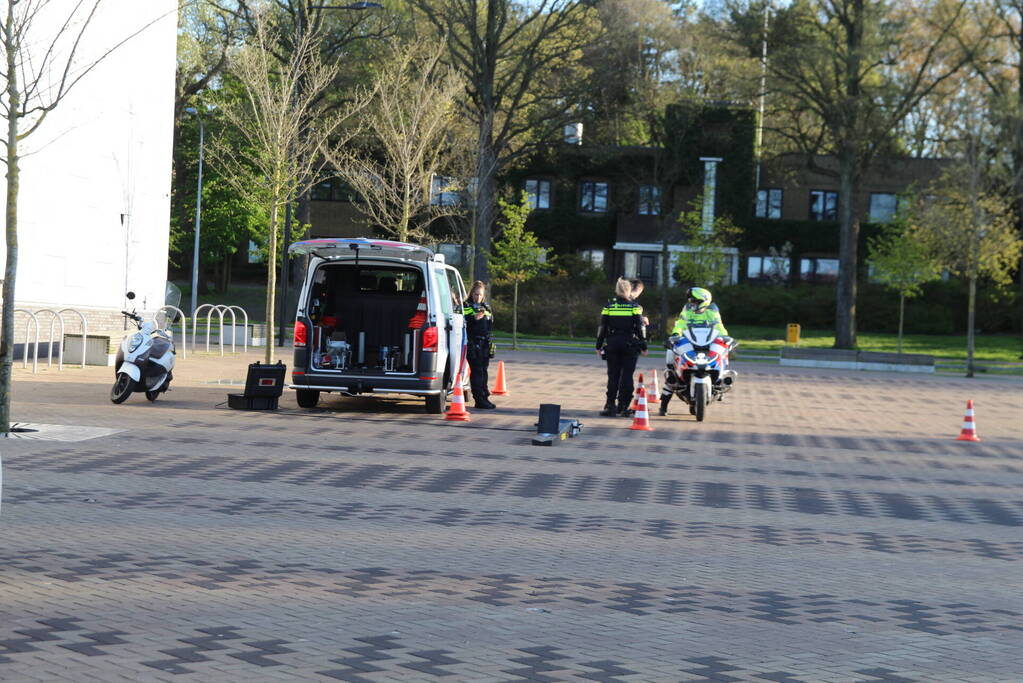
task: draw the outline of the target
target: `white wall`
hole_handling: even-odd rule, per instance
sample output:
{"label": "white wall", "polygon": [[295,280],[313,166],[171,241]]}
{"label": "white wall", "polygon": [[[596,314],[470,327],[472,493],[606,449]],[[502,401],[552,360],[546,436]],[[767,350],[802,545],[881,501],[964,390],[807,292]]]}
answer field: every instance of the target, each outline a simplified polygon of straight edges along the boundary
{"label": "white wall", "polygon": [[[167,273],[172,149],[172,128],[176,43],[176,0],[105,0],[85,35],[77,64],[84,65],[155,20],[137,36],[132,37],[83,78],[63,103],[48,116],[39,130],[24,141],[19,206],[19,261],[16,297],[18,305],[55,305],[115,309],[123,307],[126,287],[138,293],[137,306],[153,310],[162,304]],[[59,0],[49,5],[59,11],[42,16],[35,27],[35,41],[51,39],[58,19],[66,18],[67,3]]]}

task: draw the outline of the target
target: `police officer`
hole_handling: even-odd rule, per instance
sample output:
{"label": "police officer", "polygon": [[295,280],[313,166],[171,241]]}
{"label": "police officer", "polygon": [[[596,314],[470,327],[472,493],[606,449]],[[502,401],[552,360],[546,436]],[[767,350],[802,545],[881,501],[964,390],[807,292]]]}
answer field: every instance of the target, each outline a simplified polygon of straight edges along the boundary
{"label": "police officer", "polygon": [[619,277],[615,289],[616,297],[603,308],[596,341],[596,352],[606,360],[608,376],[605,407],[599,414],[603,416],[631,416],[630,404],[634,388],[633,376],[639,353],[646,353],[647,349],[642,307],[633,300],[632,286],[628,280]]}
{"label": "police officer", "polygon": [[[699,287],[692,287],[687,290],[686,297],[686,303],[681,311],[672,331],[672,335],[682,335],[690,324],[706,324],[714,326],[716,334],[724,339],[726,343],[730,345],[732,340],[723,324],[719,309],[712,301],[712,295],[709,290]],[[663,416],[667,414],[667,408],[674,392],[668,387],[677,380],[671,367],[672,352],[669,350],[666,355],[666,361],[669,367],[666,377],[665,386],[660,399],[659,415]]]}
{"label": "police officer", "polygon": [[481,281],[475,281],[470,290],[468,300],[462,309],[466,324],[467,342],[466,356],[471,371],[470,378],[471,390],[477,409],[495,409],[496,405],[489,400],[488,375],[493,317],[490,306],[484,301],[487,286]]}

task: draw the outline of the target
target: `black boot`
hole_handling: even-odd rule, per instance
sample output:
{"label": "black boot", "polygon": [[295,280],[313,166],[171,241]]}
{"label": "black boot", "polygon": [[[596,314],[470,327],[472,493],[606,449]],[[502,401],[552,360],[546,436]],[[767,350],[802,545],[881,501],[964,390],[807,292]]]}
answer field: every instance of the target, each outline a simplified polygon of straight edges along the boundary
{"label": "black boot", "polygon": [[476,399],[474,408],[478,409],[496,409],[497,406],[491,402],[486,398],[481,399]]}
{"label": "black boot", "polygon": [[667,416],[667,407],[670,401],[671,396],[661,397],[659,411],[659,416]]}
{"label": "black boot", "polygon": [[616,409],[614,403],[609,403],[604,406],[604,408],[599,414],[606,417],[612,417],[616,415]]}
{"label": "black boot", "polygon": [[622,417],[631,417],[634,415],[635,411],[631,409],[628,405],[623,406],[619,406],[617,414]]}

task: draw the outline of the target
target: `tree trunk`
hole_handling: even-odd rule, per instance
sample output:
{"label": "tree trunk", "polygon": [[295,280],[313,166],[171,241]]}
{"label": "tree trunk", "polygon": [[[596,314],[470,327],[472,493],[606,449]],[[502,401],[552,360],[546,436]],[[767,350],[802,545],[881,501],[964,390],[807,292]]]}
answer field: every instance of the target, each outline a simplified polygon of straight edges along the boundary
{"label": "tree trunk", "polygon": [[517,318],[518,296],[518,282],[516,281],[513,285],[513,339],[512,346],[513,350],[518,350],[517,341]]}
{"label": "tree trunk", "polygon": [[489,282],[489,265],[487,260],[491,247],[496,200],[496,175],[497,169],[496,152],[493,146],[493,115],[489,114],[481,121],[478,142],[477,179],[478,186],[477,197],[477,208],[474,228],[475,246],[473,275],[475,280]]}
{"label": "tree trunk", "polygon": [[859,188],[859,172],[853,150],[845,150],[839,156],[840,169],[839,216],[840,243],[839,254],[839,271],[836,298],[836,327],[835,348],[844,349],[855,349],[857,345],[856,322],[856,310],[859,228],[859,220],[855,210],[855,198]]}
{"label": "tree trunk", "polygon": [[974,368],[975,328],[975,310],[976,288],[976,276],[969,277],[968,312],[967,349],[967,362],[966,377],[974,378],[975,366]]}
{"label": "tree trunk", "polygon": [[903,351],[903,335],[904,313],[904,307],[905,295],[900,292],[899,321],[898,326],[897,349],[897,353],[901,355]]}
{"label": "tree trunk", "polygon": [[274,348],[275,297],[276,283],[277,251],[277,238],[279,207],[279,202],[275,200],[271,211],[268,241],[266,298],[265,318],[266,324],[265,341],[266,339],[265,362],[270,365]]}
{"label": "tree trunk", "polygon": [[17,219],[17,206],[20,176],[18,152],[18,127],[21,110],[21,100],[18,81],[17,60],[19,50],[14,33],[14,3],[8,3],[8,11],[4,28],[3,42],[6,53],[7,103],[7,142],[6,151],[7,181],[5,225],[6,247],[5,275],[2,290],[3,299],[2,320],[0,324],[0,394],[0,433],[8,433],[10,429],[10,409],[14,342],[15,292],[18,252]]}

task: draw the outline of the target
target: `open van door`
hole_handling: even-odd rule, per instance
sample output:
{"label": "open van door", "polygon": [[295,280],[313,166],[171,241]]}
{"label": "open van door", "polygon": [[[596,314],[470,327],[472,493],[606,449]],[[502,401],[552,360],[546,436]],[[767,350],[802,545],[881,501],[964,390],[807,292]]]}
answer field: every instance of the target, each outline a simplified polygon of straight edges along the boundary
{"label": "open van door", "polygon": [[462,314],[462,302],[464,298],[464,290],[457,272],[441,263],[432,263],[431,268],[434,282],[436,286],[440,309],[437,321],[438,328],[443,327],[444,334],[438,336],[445,342],[447,357],[446,388],[453,388],[457,374],[461,370],[464,357],[464,318]]}
{"label": "open van door", "polygon": [[452,335],[452,347],[459,349],[456,360],[452,354],[455,363],[454,367],[462,373],[462,381],[468,383],[466,375],[466,354],[467,336],[463,311],[468,295],[458,270],[451,266],[445,265],[449,281],[452,287],[452,292],[456,293],[455,312]]}

